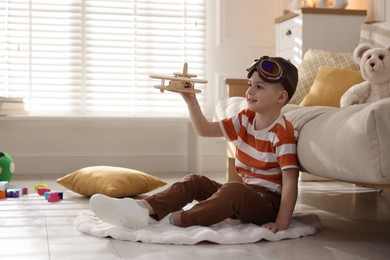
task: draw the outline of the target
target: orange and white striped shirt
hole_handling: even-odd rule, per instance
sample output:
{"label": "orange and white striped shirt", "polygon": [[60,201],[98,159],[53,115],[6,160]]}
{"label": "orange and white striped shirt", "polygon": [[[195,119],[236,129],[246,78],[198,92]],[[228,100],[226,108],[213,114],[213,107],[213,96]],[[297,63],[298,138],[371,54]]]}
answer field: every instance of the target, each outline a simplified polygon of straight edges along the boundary
{"label": "orange and white striped shirt", "polygon": [[299,168],[296,150],[297,133],[291,123],[286,119],[284,115],[280,115],[278,119],[267,128],[260,130],[255,130],[255,112],[246,109],[242,111],[234,117],[225,119],[219,122],[222,131],[225,138],[229,141],[236,141],[236,158],[235,162],[236,170],[245,183],[253,185],[259,185],[280,193],[282,182],[282,170],[293,168]]}

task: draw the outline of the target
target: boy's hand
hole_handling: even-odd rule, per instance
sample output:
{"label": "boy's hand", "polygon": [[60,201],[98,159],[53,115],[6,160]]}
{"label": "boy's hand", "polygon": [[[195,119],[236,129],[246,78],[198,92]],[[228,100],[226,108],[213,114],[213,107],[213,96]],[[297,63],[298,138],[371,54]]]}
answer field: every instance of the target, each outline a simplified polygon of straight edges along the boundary
{"label": "boy's hand", "polygon": [[[194,101],[196,101],[196,95],[191,93],[180,92],[181,95],[187,104],[192,103]],[[192,83],[188,82],[185,83],[185,88],[192,88]]]}
{"label": "boy's hand", "polygon": [[[192,124],[195,131],[199,136],[206,137],[222,137],[223,135],[222,130],[221,130],[218,122],[209,122],[202,112],[195,93],[189,93],[179,92],[185,101],[189,110],[190,118]],[[192,88],[192,84],[186,81],[185,88]]]}
{"label": "boy's hand", "polygon": [[283,226],[276,224],[278,223],[269,222],[271,223],[268,223],[261,226],[264,227],[268,229],[274,233],[287,229],[289,227],[281,227]]}

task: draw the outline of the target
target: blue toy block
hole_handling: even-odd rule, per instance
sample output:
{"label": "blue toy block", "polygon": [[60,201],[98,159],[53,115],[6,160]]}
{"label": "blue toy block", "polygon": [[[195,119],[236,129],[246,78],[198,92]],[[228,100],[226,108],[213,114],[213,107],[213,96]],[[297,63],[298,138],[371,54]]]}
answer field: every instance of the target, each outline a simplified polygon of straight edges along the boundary
{"label": "blue toy block", "polygon": [[51,192],[50,191],[46,191],[44,194],[45,199],[47,200],[49,197]]}
{"label": "blue toy block", "polygon": [[18,198],[20,194],[20,190],[18,189],[7,189],[6,193],[6,197],[9,198]]}

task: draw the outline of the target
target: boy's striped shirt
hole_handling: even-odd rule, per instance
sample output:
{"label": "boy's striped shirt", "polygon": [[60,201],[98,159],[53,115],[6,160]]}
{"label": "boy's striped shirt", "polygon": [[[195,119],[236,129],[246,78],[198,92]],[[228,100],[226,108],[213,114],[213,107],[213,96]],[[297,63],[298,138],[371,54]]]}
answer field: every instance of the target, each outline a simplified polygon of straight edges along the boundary
{"label": "boy's striped shirt", "polygon": [[281,193],[282,177],[282,170],[299,167],[296,152],[296,145],[297,133],[291,123],[282,115],[273,123],[268,127],[258,131],[254,129],[255,117],[255,113],[247,109],[242,111],[234,117],[225,119],[219,122],[222,131],[225,138],[229,141],[236,141],[236,171],[242,177],[243,181],[249,184],[262,186]]}

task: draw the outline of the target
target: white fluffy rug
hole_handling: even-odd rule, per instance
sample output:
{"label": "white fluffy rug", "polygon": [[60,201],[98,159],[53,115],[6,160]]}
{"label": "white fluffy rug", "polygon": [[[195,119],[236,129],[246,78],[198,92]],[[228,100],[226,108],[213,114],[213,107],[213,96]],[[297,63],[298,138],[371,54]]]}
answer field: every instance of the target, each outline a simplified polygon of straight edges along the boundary
{"label": "white fluffy rug", "polygon": [[274,233],[267,229],[253,224],[242,224],[241,221],[229,219],[214,225],[210,227],[194,226],[186,228],[181,228],[165,223],[157,223],[144,228],[136,229],[128,229],[111,225],[104,222],[98,218],[91,212],[86,212],[76,218],[75,225],[79,231],[99,237],[112,237],[113,239],[133,241],[138,241],[146,243],[163,244],[183,244],[192,245],[204,241],[208,241],[220,244],[234,244],[253,243],[264,239],[270,241],[278,241],[284,239],[296,238],[315,234],[321,227],[320,219],[317,215],[311,214],[302,214],[294,215],[289,228],[287,230]]}

